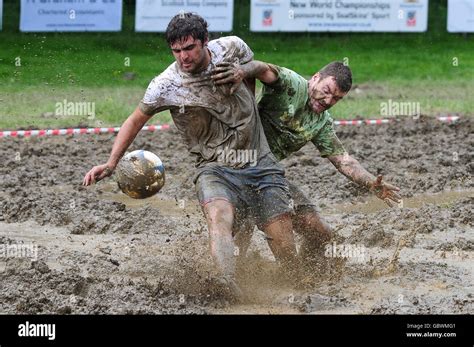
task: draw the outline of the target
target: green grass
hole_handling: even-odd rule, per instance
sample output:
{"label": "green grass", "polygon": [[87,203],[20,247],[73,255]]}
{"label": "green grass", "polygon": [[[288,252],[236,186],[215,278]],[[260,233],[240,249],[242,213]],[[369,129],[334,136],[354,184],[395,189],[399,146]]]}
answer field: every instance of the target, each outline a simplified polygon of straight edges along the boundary
{"label": "green grass", "polygon": [[[39,127],[85,125],[119,125],[136,106],[150,80],[174,61],[161,34],[133,33],[134,17],[133,6],[127,3],[124,9],[123,31],[119,33],[19,33],[19,4],[9,0],[4,5],[4,23],[0,38],[0,129],[24,127]],[[456,112],[468,115],[473,115],[474,103],[471,92],[474,88],[474,46],[473,37],[446,33],[446,1],[430,1],[429,32],[418,34],[392,34],[386,33],[364,34],[324,33],[251,33],[247,31],[249,10],[245,1],[236,0],[235,34],[241,36],[255,52],[255,58],[288,67],[307,77],[330,61],[348,59],[354,75],[354,88],[346,99],[335,106],[332,113],[337,118],[351,118],[355,116],[375,117],[380,113],[380,103],[388,100],[420,102],[422,113],[431,115],[447,112]],[[96,116],[93,120],[82,117],[52,117],[56,104],[64,100],[76,102],[95,102]],[[162,113],[154,118],[161,121],[170,121],[169,113]],[[459,61],[458,67],[453,65],[454,57]],[[130,59],[130,66],[124,65],[126,58]],[[16,66],[16,57],[20,59],[21,66]],[[133,78],[124,78],[128,72]]]}

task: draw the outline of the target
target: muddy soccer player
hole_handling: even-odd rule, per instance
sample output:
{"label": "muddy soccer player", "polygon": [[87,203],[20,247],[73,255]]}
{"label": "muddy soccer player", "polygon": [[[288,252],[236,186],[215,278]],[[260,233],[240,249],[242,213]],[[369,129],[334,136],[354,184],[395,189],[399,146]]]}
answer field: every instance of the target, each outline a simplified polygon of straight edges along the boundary
{"label": "muddy soccer player", "polygon": [[[194,179],[197,195],[208,225],[211,253],[225,290],[232,294],[241,295],[240,289],[235,281],[235,262],[233,233],[249,214],[255,217],[257,224],[266,234],[270,248],[284,269],[292,269],[296,260],[296,248],[293,236],[291,216],[292,208],[288,185],[284,175],[284,170],[270,151],[259,117],[253,89],[246,83],[242,83],[230,93],[231,85],[215,85],[210,75],[217,63],[237,60],[241,65],[253,60],[253,53],[242,40],[234,36],[209,41],[206,21],[198,15],[188,13],[175,16],[169,23],[166,33],[166,39],[176,60],[166,70],[152,80],[139,105],[123,124],[116,138],[109,158],[106,163],[92,168],[84,177],[83,184],[89,185],[111,175],[123,155],[145,123],[155,114],[164,110],[170,110],[174,123],[187,145],[190,152],[197,157]],[[246,160],[236,160],[236,153],[248,153],[240,157]]]}
{"label": "muddy soccer player", "polygon": [[[240,65],[236,62],[225,62],[218,65],[213,72],[213,79],[217,85],[232,83],[234,89],[243,80],[259,79],[263,86],[258,108],[264,130],[271,150],[278,160],[282,160],[311,141],[319,151],[321,156],[328,159],[343,175],[359,185],[367,188],[390,206],[400,201],[399,188],[383,181],[382,176],[376,177],[363,168],[361,164],[348,153],[334,131],[332,118],[328,110],[348,93],[352,84],[352,74],[350,68],[339,62],[333,62],[325,66],[308,80],[291,70],[271,64],[254,60],[244,65]],[[290,182],[290,190],[294,205],[293,225],[296,231],[302,234],[304,242],[299,252],[302,258],[320,255],[324,246],[332,237],[331,229],[318,212],[315,205],[300,189]],[[251,239],[251,229],[239,234],[239,248],[244,255]]]}

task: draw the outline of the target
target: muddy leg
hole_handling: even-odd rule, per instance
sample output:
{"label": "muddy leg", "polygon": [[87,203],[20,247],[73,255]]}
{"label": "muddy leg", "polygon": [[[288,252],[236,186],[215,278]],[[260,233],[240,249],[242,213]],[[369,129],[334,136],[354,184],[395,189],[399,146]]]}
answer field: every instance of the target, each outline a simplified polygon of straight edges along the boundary
{"label": "muddy leg", "polygon": [[204,211],[207,221],[210,238],[210,244],[211,254],[218,270],[225,276],[233,277],[235,270],[234,245],[232,234],[232,226],[234,218],[234,213],[233,206],[228,202],[224,200],[216,200],[208,203],[204,207]]}
{"label": "muddy leg", "polygon": [[218,270],[222,276],[220,280],[225,288],[234,299],[240,299],[242,296],[242,292],[235,282],[235,272],[236,264],[234,252],[234,243],[232,233],[232,227],[234,219],[234,209],[232,204],[224,200],[216,200],[206,204],[203,209],[205,214],[209,230],[211,255]]}
{"label": "muddy leg", "polygon": [[293,224],[296,232],[303,236],[303,243],[300,250],[301,256],[302,258],[309,257],[315,253],[319,255],[323,252],[325,245],[330,242],[333,236],[333,232],[331,228],[314,208],[309,207],[305,208],[296,209],[296,213],[293,217]]}
{"label": "muddy leg", "polygon": [[330,226],[324,220],[315,209],[308,206],[307,208],[301,208],[296,211],[296,214],[293,218],[295,225],[295,231],[303,236],[302,243],[299,252],[299,258],[302,262],[303,268],[305,272],[305,280],[309,285],[313,282],[312,278],[322,276],[337,279],[342,275],[345,264],[345,258],[328,258],[326,255],[326,246],[337,238]]}
{"label": "muddy leg", "polygon": [[296,275],[298,268],[297,251],[293,233],[293,229],[291,217],[289,213],[284,214],[279,216],[269,223],[268,223],[261,228],[266,234],[268,243],[272,252],[277,260],[290,275]]}
{"label": "muddy leg", "polygon": [[234,238],[235,244],[238,250],[238,261],[245,259],[248,249],[250,245],[254,230],[255,223],[253,219],[251,220],[247,220],[236,227],[235,234]]}

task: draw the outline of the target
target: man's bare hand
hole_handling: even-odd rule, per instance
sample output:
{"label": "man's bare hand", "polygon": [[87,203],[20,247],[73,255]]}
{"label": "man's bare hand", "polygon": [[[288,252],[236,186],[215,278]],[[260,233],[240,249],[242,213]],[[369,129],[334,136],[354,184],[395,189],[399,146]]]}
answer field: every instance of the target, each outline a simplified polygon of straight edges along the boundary
{"label": "man's bare hand", "polygon": [[110,165],[106,164],[96,166],[91,169],[85,176],[83,180],[83,184],[84,186],[88,186],[97,182],[103,179],[103,178],[111,176],[114,169]]}
{"label": "man's bare hand", "polygon": [[371,183],[369,189],[375,193],[377,197],[384,201],[388,206],[393,207],[393,202],[400,203],[401,197],[397,192],[401,190],[395,186],[385,182],[384,183],[382,179],[382,175],[378,175],[375,181]]}
{"label": "man's bare hand", "polygon": [[212,75],[211,77],[216,85],[228,84],[229,83],[233,85],[230,90],[230,94],[234,93],[245,78],[245,72],[241,69],[239,64],[235,63],[227,62],[221,62],[216,64],[216,66],[211,73]]}

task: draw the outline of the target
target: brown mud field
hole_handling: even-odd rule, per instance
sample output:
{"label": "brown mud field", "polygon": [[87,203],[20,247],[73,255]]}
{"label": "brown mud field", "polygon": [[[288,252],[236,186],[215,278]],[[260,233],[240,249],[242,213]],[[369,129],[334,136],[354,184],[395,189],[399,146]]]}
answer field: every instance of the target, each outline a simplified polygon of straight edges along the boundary
{"label": "brown mud field", "polygon": [[474,189],[472,179],[473,168],[473,119],[464,119],[452,125],[422,118],[418,120],[402,119],[388,125],[338,127],[337,132],[348,150],[372,173],[382,173],[388,181],[402,188],[403,205],[390,209],[366,191],[359,189],[342,175],[310,144],[283,162],[289,179],[298,184],[320,208],[323,215],[336,231],[343,243],[361,251],[342,262],[328,262],[329,266],[313,269],[300,284],[294,286],[280,280],[277,267],[261,231],[255,230],[249,252],[239,265],[238,278],[245,295],[243,302],[235,305],[217,291],[208,246],[208,237],[204,219],[197,204],[192,180],[194,161],[174,129],[164,132],[140,133],[130,149],[146,149],[159,155],[166,168],[166,185],[160,193],[146,200],[134,200],[121,193],[113,180],[109,179],[87,189],[81,186],[83,176],[92,166],[106,162],[114,139],[112,135],[87,135],[29,138],[0,138],[1,181],[0,188],[0,313],[120,314],[211,313],[365,313],[369,314],[474,313],[474,232],[473,217]]}

